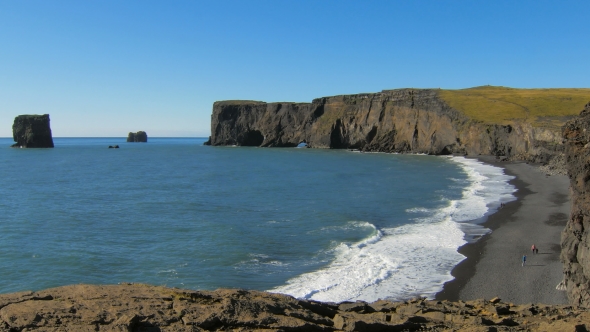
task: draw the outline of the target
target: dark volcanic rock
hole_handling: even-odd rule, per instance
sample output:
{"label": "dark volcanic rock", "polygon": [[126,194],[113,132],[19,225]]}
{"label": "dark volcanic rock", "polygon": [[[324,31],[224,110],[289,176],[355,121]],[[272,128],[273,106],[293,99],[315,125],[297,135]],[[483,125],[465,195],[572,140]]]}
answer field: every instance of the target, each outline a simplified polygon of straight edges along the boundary
{"label": "dark volcanic rock", "polygon": [[220,289],[215,291],[195,291],[134,284],[104,286],[82,285],[65,286],[36,292],[25,292],[0,295],[0,331],[342,331],[586,331],[590,326],[590,312],[566,306],[548,306],[531,304],[516,306],[506,303],[481,300],[464,302],[430,301],[419,299],[403,302],[380,301],[370,304],[362,302],[338,305],[297,299],[284,295],[253,291]]}
{"label": "dark volcanic rock", "polygon": [[147,142],[147,136],[146,132],[142,131],[139,131],[135,133],[131,132],[129,132],[127,140],[127,142]]}
{"label": "dark volcanic rock", "polygon": [[335,96],[315,99],[310,103],[269,103],[253,101],[222,101],[214,103],[211,122],[211,137],[206,144],[273,147],[294,147],[303,142],[313,148],[357,149],[367,151],[434,154],[438,155],[451,154],[488,155],[505,156],[511,159],[525,159],[530,161],[545,162],[562,149],[560,135],[543,128],[533,128],[529,123],[517,123],[510,125],[491,125],[473,121],[444,102],[438,95],[438,89],[401,89],[383,91],[379,93]]}
{"label": "dark volcanic rock", "polygon": [[561,243],[561,259],[564,264],[564,282],[570,301],[575,305],[590,307],[590,170],[590,102],[581,113],[579,117],[566,123],[563,128],[563,137],[565,141],[565,154],[567,169],[569,174],[572,206],[570,217],[562,234]]}
{"label": "dark volcanic rock", "polygon": [[20,115],[15,118],[13,126],[13,138],[16,143],[11,147],[32,148],[53,148],[54,146],[50,125],[49,113],[42,115]]}

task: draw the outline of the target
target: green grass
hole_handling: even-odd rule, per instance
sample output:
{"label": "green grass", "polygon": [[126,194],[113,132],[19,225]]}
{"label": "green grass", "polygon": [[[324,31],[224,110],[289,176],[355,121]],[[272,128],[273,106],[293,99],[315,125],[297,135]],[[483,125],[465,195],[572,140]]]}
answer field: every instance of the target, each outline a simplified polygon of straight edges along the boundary
{"label": "green grass", "polygon": [[310,103],[304,102],[269,102],[250,100],[223,100],[221,101],[216,101],[215,103],[226,105],[249,105],[256,104],[254,105],[263,104],[272,104],[276,103],[287,104],[302,105],[306,105]]}
{"label": "green grass", "polygon": [[482,86],[473,88],[457,90],[440,90],[439,96],[452,107],[462,112],[472,119],[480,122],[494,124],[509,124],[515,121],[524,121],[538,127],[560,127],[571,117],[579,114],[586,103],[590,102],[590,89],[586,88],[517,89],[493,86]]}
{"label": "green grass", "polygon": [[226,100],[222,101],[217,101],[216,103],[224,105],[243,105],[260,104],[264,104],[266,103],[261,101],[247,100]]}

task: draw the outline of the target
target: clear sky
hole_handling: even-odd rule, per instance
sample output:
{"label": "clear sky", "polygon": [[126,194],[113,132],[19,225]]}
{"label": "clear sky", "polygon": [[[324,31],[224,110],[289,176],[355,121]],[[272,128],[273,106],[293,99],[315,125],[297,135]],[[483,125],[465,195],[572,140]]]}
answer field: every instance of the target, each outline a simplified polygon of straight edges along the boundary
{"label": "clear sky", "polygon": [[590,87],[590,1],[408,1],[296,1],[292,0],[130,1],[111,0],[89,1],[27,1],[0,0],[0,137],[11,137],[14,117],[21,114],[50,114],[53,136],[110,136],[125,137],[129,131],[145,130],[149,136],[209,136],[212,104],[218,100],[237,99],[309,102],[316,97],[378,91],[405,87],[458,89],[488,84],[527,88],[546,87]]}

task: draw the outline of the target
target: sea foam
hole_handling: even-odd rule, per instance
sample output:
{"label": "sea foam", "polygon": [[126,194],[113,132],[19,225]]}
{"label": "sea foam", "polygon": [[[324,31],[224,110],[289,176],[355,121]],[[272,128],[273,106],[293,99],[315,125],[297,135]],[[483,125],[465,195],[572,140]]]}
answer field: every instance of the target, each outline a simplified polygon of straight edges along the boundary
{"label": "sea foam", "polygon": [[503,173],[503,169],[462,157],[450,157],[450,160],[459,164],[468,177],[460,199],[450,200],[442,209],[432,210],[417,206],[406,210],[411,213],[421,213],[413,222],[399,227],[378,229],[368,222],[364,222],[374,228],[374,232],[362,241],[354,244],[339,244],[333,252],[335,258],[326,266],[316,271],[303,274],[288,280],[286,284],[269,290],[273,292],[288,294],[296,297],[327,302],[336,302],[360,300],[373,301],[380,299],[402,300],[417,296],[432,297],[441,290],[445,282],[452,280],[451,270],[466,257],[458,253],[458,248],[467,242],[486,234],[489,230],[479,225],[488,214],[496,210],[501,204],[515,199],[513,194],[516,190],[508,181],[514,178]]}

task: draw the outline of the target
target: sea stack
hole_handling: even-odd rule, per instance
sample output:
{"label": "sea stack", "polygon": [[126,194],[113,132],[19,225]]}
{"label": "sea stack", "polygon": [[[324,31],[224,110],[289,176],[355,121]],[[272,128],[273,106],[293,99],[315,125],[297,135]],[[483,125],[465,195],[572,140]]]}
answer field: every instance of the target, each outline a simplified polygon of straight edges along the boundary
{"label": "sea stack", "polygon": [[50,125],[49,113],[42,115],[20,115],[15,118],[13,126],[13,138],[16,143],[12,145],[12,147],[23,148],[53,148],[54,146]]}
{"label": "sea stack", "polygon": [[127,142],[147,142],[147,136],[146,132],[143,131],[139,131],[135,133],[131,132],[130,131],[127,138]]}

